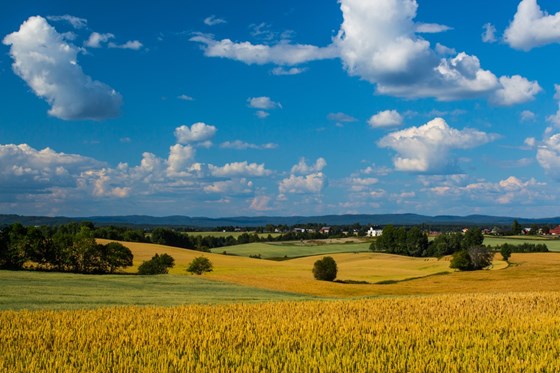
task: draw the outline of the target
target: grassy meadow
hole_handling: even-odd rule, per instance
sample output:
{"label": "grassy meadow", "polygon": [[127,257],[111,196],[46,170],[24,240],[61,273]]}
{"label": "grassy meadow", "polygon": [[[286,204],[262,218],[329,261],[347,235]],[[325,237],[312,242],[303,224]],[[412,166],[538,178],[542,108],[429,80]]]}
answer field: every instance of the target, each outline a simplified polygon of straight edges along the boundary
{"label": "grassy meadow", "polygon": [[365,242],[357,240],[313,240],[309,241],[258,243],[252,243],[213,249],[212,252],[217,253],[221,253],[225,252],[232,255],[247,256],[245,257],[260,255],[261,258],[270,259],[291,258],[324,254],[344,253],[355,252],[369,252],[370,242]]}
{"label": "grassy meadow", "polygon": [[78,309],[123,306],[173,306],[189,304],[215,304],[239,302],[248,303],[258,302],[314,299],[309,296],[272,291],[205,279],[197,276],[177,275],[144,276],[106,275],[89,275],[58,273],[13,271],[0,271],[0,310],[11,309],[26,309],[30,310],[45,309]]}
{"label": "grassy meadow", "polygon": [[523,236],[505,237],[485,236],[484,240],[484,244],[488,246],[494,246],[501,245],[505,243],[516,245],[525,243],[534,244],[546,244],[549,250],[549,251],[560,252],[560,239],[555,239],[545,238],[541,236]]}

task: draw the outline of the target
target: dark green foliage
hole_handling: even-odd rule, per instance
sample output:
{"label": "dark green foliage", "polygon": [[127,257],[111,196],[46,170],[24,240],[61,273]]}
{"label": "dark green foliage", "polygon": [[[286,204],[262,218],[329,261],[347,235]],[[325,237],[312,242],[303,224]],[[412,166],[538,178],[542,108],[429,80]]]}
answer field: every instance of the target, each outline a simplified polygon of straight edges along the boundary
{"label": "dark green foliage", "polygon": [[152,231],[151,236],[151,242],[153,243],[177,247],[192,249],[196,246],[188,235],[171,229],[163,228],[157,228]]}
{"label": "dark green foliage", "polygon": [[193,259],[193,260],[189,265],[186,270],[191,273],[195,274],[200,275],[206,272],[211,272],[213,269],[213,265],[209,259],[201,256],[202,257],[197,257]]}
{"label": "dark green foliage", "polygon": [[325,281],[334,281],[336,278],[338,270],[337,265],[334,259],[330,256],[326,256],[321,259],[316,261],[312,271],[314,275],[315,279]]}
{"label": "dark green foliage", "polygon": [[440,234],[431,242],[428,241],[427,234],[417,227],[413,227],[409,229],[402,227],[397,228],[391,225],[389,225],[384,228],[381,236],[376,239],[370,246],[370,250],[402,255],[418,257],[440,257],[451,254],[477,246],[482,246],[484,238],[480,229],[470,229],[464,234],[460,232],[451,232]]}
{"label": "dark green foliage", "polygon": [[130,249],[117,242],[111,242],[105,245],[98,245],[98,250],[101,252],[102,260],[105,264],[104,272],[114,273],[117,268],[122,267],[132,266],[133,262],[133,255]]}
{"label": "dark green foliage", "polygon": [[81,273],[103,273],[114,272],[117,268],[132,265],[132,252],[123,246],[113,243],[106,245],[98,245],[95,240],[91,224],[85,223],[80,224],[73,223],[55,228],[47,227],[27,227],[17,224],[3,228],[0,234],[0,268],[7,269],[23,269],[24,263],[28,268]]}
{"label": "dark green foliage", "polygon": [[484,246],[472,246],[467,249],[467,252],[471,262],[471,266],[473,270],[477,270],[485,268],[492,264],[493,257],[494,253]]}
{"label": "dark green foliage", "polygon": [[516,245],[512,244],[504,243],[505,244],[495,246],[496,251],[502,252],[502,250],[510,250],[510,253],[524,253],[545,252],[550,252],[546,244],[536,244],[524,243]]}
{"label": "dark green foliage", "polygon": [[169,255],[165,253],[160,255],[156,254],[148,261],[143,262],[138,269],[138,274],[143,275],[148,275],[167,274],[169,269],[174,266],[174,259]]}
{"label": "dark green foliage", "polygon": [[17,223],[2,230],[0,234],[0,268],[15,270],[22,269],[26,259],[26,228]]}
{"label": "dark green foliage", "polygon": [[461,244],[462,249],[468,250],[469,248],[482,245],[484,240],[484,237],[480,229],[476,228],[472,228],[467,230],[464,235]]}
{"label": "dark green foliage", "polygon": [[450,255],[460,250],[462,245],[463,235],[461,232],[451,232],[438,235],[430,244],[429,256],[440,257],[447,255]]}
{"label": "dark green foliage", "polygon": [[96,238],[102,238],[110,240],[124,241],[129,242],[149,242],[149,239],[147,239],[143,230],[127,228],[125,227],[105,226],[107,227],[97,227],[94,233]]}
{"label": "dark green foliage", "polygon": [[510,245],[503,245],[500,250],[500,252],[504,261],[509,261],[509,259],[512,253],[512,247],[511,249]]}
{"label": "dark green foliage", "polygon": [[519,235],[521,233],[522,229],[521,225],[519,224],[517,220],[514,220],[512,224],[512,234],[517,235]]}
{"label": "dark green foliage", "polygon": [[450,268],[453,268],[461,270],[469,270],[470,268],[470,259],[466,250],[461,250],[454,253],[450,264]]}
{"label": "dark green foliage", "polygon": [[473,246],[467,249],[461,250],[453,254],[453,258],[450,264],[450,268],[454,268],[458,269],[462,271],[475,270],[479,270],[487,267],[491,265],[493,257],[493,253],[487,248],[483,246]]}
{"label": "dark green foliage", "polygon": [[427,235],[417,227],[409,229],[402,227],[397,228],[391,225],[387,225],[383,230],[383,234],[374,241],[370,246],[370,250],[375,251],[380,251],[395,254],[413,256],[427,256],[429,244]]}

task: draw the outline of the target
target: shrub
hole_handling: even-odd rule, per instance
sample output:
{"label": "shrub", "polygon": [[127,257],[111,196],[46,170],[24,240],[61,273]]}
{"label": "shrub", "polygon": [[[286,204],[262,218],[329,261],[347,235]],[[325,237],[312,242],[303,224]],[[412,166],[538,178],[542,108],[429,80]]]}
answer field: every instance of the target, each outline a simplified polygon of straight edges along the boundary
{"label": "shrub", "polygon": [[195,274],[200,275],[206,272],[211,272],[213,269],[213,265],[209,259],[201,256],[202,257],[198,257],[194,258],[187,268],[187,272],[189,272]]}
{"label": "shrub", "polygon": [[315,262],[312,272],[313,272],[315,279],[319,280],[328,281],[332,281],[336,278],[338,269],[337,270],[337,265],[334,259],[329,256],[327,256],[322,259]]}
{"label": "shrub", "polygon": [[142,275],[146,275],[167,274],[169,269],[174,266],[174,258],[165,253],[161,255],[157,254],[153,256],[151,260],[143,262],[138,269],[138,274]]}

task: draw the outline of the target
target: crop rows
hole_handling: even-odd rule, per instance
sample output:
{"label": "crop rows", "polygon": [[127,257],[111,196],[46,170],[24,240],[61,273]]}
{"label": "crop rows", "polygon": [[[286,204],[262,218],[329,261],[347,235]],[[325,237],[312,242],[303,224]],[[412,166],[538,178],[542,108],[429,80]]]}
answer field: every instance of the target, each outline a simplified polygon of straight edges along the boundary
{"label": "crop rows", "polygon": [[556,293],[511,293],[513,294],[457,295],[341,301],[290,302],[209,306],[200,305],[168,308],[130,307],[72,311],[0,311],[0,371],[13,372],[48,371],[111,371],[252,372],[256,371],[325,372],[391,371],[431,372],[448,371],[560,371],[560,295]]}

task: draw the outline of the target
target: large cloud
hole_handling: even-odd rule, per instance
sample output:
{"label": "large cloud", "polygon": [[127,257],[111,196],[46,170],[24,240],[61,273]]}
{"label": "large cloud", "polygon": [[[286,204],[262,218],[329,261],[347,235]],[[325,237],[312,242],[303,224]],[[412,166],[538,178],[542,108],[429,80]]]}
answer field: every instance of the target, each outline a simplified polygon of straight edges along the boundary
{"label": "large cloud", "polygon": [[73,154],[58,153],[51,149],[47,148],[40,150],[35,149],[26,144],[14,145],[16,144],[9,144],[5,145],[0,145],[0,184],[2,184],[4,190],[11,188],[19,188],[40,190],[47,189],[57,186],[70,186],[75,185],[77,175],[92,168],[100,168],[104,164],[93,159]]}
{"label": "large cloud", "polygon": [[[462,52],[451,58],[440,57],[436,51],[431,48],[430,43],[416,34],[415,18],[418,6],[415,0],[372,0],[367,2],[359,0],[341,0],[341,4],[344,20],[336,41],[345,67],[349,74],[357,76],[377,85],[378,92],[395,96],[412,98],[425,97],[434,97],[440,100],[453,100],[491,95],[495,104],[509,105],[530,100],[540,89],[523,90],[532,94],[525,96],[509,94],[510,88],[519,91],[520,82],[514,86],[505,84],[490,71],[482,69],[478,58]],[[519,76],[524,82],[524,86],[537,84]],[[496,96],[492,96],[497,91],[506,91]]]}
{"label": "large cloud", "polygon": [[38,15],[30,18],[21,25],[19,31],[9,34],[4,38],[3,43],[11,46],[10,53],[14,61],[12,70],[28,84],[36,95],[46,100],[51,106],[48,113],[52,116],[66,120],[102,120],[119,115],[122,98],[115,90],[103,83],[94,80],[83,72],[77,60],[79,48],[69,43],[43,18]]}
{"label": "large cloud", "polygon": [[514,18],[504,33],[504,40],[513,48],[526,51],[530,50],[536,47],[554,43],[560,43],[560,12],[550,15],[542,11],[536,0],[522,0],[519,4]]}
{"label": "large cloud", "polygon": [[397,155],[393,160],[395,168],[400,171],[441,174],[456,173],[458,170],[454,160],[449,158],[451,151],[455,149],[466,149],[476,147],[494,140],[497,136],[472,129],[459,130],[452,128],[441,118],[437,118],[419,127],[412,127],[399,131],[391,133],[381,139],[377,144],[381,147],[387,147],[396,151]]}
{"label": "large cloud", "polygon": [[454,49],[438,44],[434,47],[417,33],[424,32],[439,32],[452,29],[448,26],[415,22],[418,5],[415,0],[340,0],[343,22],[337,35],[327,47],[293,44],[286,40],[274,45],[255,45],[248,42],[237,43],[227,39],[218,41],[209,35],[196,35],[190,40],[203,44],[205,56],[228,58],[250,64],[272,64],[293,66],[316,60],[340,58],[349,75],[358,77],[376,85],[377,92],[397,97],[414,98],[432,97],[444,101],[483,97],[498,105],[512,105],[532,100],[541,89],[537,83],[520,76],[498,77],[490,71],[482,68],[478,57],[462,52],[456,53]]}

